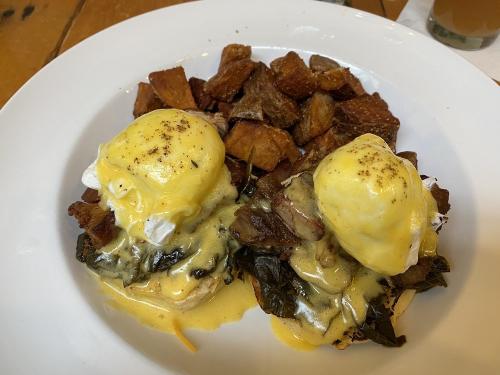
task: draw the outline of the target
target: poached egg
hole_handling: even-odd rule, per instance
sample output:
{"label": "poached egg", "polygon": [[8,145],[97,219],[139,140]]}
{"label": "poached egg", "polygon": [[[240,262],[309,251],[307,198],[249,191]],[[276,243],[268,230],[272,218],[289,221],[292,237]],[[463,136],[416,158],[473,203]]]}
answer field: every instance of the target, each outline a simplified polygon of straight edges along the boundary
{"label": "poached egg", "polygon": [[117,225],[126,231],[130,238],[147,241],[154,245],[161,245],[166,243],[176,227],[197,223],[204,219],[224,197],[224,193],[234,189],[230,186],[230,175],[224,164],[225,151],[223,142],[212,124],[199,117],[177,109],[161,109],[146,114],[138,118],[110,141],[101,145],[95,162],[91,164],[83,174],[82,181],[86,186],[98,190],[101,197],[101,203],[114,211]]}
{"label": "poached egg", "polygon": [[[437,214],[437,208],[433,197],[422,181],[418,172],[411,162],[394,154],[382,138],[372,134],[364,134],[346,145],[336,150],[321,161],[314,174],[314,187],[319,209],[327,225],[336,237],[343,249],[366,267],[384,275],[395,275],[403,272],[416,263],[423,240],[433,233],[431,218]],[[433,241],[425,240],[426,247],[437,245]]]}

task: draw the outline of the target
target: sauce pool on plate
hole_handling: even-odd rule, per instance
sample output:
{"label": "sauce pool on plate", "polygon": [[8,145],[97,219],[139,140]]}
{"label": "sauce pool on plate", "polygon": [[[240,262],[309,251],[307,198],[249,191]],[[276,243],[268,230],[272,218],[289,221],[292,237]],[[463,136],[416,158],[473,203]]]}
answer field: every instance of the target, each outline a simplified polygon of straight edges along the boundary
{"label": "sauce pool on plate", "polygon": [[229,285],[223,287],[209,300],[189,310],[184,311],[173,309],[156,301],[139,300],[130,295],[123,287],[119,280],[101,279],[100,285],[103,292],[109,299],[108,303],[113,307],[134,316],[138,321],[152,328],[175,335],[190,351],[197,351],[196,346],[188,340],[183,333],[185,329],[192,328],[206,330],[215,330],[223,324],[240,320],[248,309],[253,308],[257,303],[252,287],[248,282],[236,279]]}

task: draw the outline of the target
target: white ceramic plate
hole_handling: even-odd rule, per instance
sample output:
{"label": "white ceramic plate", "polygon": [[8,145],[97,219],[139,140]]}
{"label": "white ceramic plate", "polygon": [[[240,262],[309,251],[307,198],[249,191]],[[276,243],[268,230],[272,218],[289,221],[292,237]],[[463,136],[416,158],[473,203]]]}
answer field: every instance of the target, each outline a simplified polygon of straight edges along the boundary
{"label": "white ceramic plate", "polygon": [[[246,1],[223,0],[198,2],[163,9],[128,20],[84,41],[41,70],[0,111],[1,206],[0,227],[2,232],[0,284],[0,373],[5,374],[133,374],[187,373],[192,374],[301,374],[368,373],[373,374],[498,373],[500,359],[496,345],[500,332],[498,323],[500,272],[499,236],[500,208],[500,157],[498,153],[500,88],[473,66],[436,42],[390,21],[352,9],[307,1]],[[231,41],[254,45],[254,58],[268,61],[292,48],[306,57],[312,52],[331,56],[352,67],[369,91],[379,91],[402,122],[398,148],[418,151],[421,172],[439,177],[440,183],[451,191],[452,207],[450,221],[441,236],[441,251],[450,259],[453,267],[448,289],[439,288],[418,297],[398,328],[407,335],[408,342],[402,349],[388,349],[372,344],[354,346],[343,352],[327,347],[311,352],[296,352],[282,345],[272,336],[267,317],[257,309],[250,311],[240,323],[226,325],[214,333],[188,332],[201,349],[196,355],[188,352],[171,336],[158,333],[107,307],[81,265],[73,259],[77,227],[66,214],[66,206],[81,195],[80,174],[94,157],[99,142],[105,141],[130,121],[136,83],[152,71],[182,63],[189,75],[207,77],[215,72],[221,48]]]}

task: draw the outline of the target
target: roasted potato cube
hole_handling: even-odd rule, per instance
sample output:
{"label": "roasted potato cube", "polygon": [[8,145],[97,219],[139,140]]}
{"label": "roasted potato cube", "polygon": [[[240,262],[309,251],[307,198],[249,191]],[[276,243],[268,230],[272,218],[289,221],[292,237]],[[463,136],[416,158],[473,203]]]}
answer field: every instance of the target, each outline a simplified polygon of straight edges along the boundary
{"label": "roasted potato cube", "polygon": [[149,74],[149,80],[155,92],[165,105],[173,108],[182,109],[197,109],[197,107],[192,94],[190,86],[186,78],[185,72],[183,67],[176,67],[166,70],[153,72]]}
{"label": "roasted potato cube", "polygon": [[298,145],[303,145],[319,135],[323,134],[327,130],[333,125],[334,111],[335,103],[332,97],[325,93],[317,92],[303,105],[302,112],[302,119],[298,125],[293,129],[293,138]]}
{"label": "roasted potato cube", "polygon": [[213,111],[217,104],[216,100],[211,97],[205,90],[204,86],[206,81],[192,76],[189,80],[189,84],[195,101],[198,108],[203,111]]}
{"label": "roasted potato cube", "polygon": [[250,46],[243,45],[239,44],[230,44],[223,48],[220,62],[218,71],[220,71],[226,66],[231,63],[235,61],[246,59],[250,59],[252,51]]}
{"label": "roasted potato cube", "polygon": [[313,170],[319,163],[322,159],[339,147],[343,146],[351,140],[348,136],[337,133],[336,129],[333,127],[323,134],[318,136],[309,142],[304,147],[305,153],[293,164],[292,169],[293,174],[299,173],[308,170]]}
{"label": "roasted potato cube", "polygon": [[316,137],[303,146],[306,153],[313,149],[320,151],[320,153],[325,155],[346,144],[352,140],[351,138],[344,134],[339,134],[336,128],[332,127],[324,133]]}
{"label": "roasted potato cube", "polygon": [[280,161],[286,158],[293,162],[301,155],[288,132],[265,124],[247,121],[239,121],[231,130],[225,139],[226,153],[249,163],[250,162],[257,167],[267,171],[273,170]]}
{"label": "roasted potato cube", "polygon": [[438,212],[443,215],[447,214],[451,207],[451,206],[449,202],[449,191],[446,189],[441,188],[437,183],[436,183],[432,185],[431,189],[431,193],[434,198],[436,201],[438,208]]}
{"label": "roasted potato cube", "polygon": [[133,112],[134,118],[136,118],[154,110],[159,109],[163,107],[163,103],[154,92],[152,86],[148,83],[143,82],[139,82],[138,87],[136,99],[134,104],[134,108]]}
{"label": "roasted potato cube", "polygon": [[263,121],[264,117],[262,102],[261,98],[253,92],[244,95],[233,107],[229,117],[230,120],[234,120],[243,119]]}
{"label": "roasted potato cube", "polygon": [[240,90],[255,68],[257,64],[249,59],[243,59],[234,61],[222,67],[222,69],[215,75],[209,79],[205,85],[205,90],[213,97],[221,101],[230,102]]}
{"label": "roasted potato cube", "polygon": [[319,88],[330,93],[335,100],[348,100],[366,93],[359,79],[352,74],[348,68],[337,68],[322,72],[317,73],[316,76]]}
{"label": "roasted potato cube", "polygon": [[366,93],[359,80],[350,72],[349,68],[337,68],[326,71],[316,73],[316,78],[318,83],[318,87],[322,90],[330,92],[335,99],[340,100],[347,100]]}
{"label": "roasted potato cube", "polygon": [[225,118],[222,113],[218,112],[215,113],[189,110],[187,112],[195,115],[205,120],[210,123],[215,127],[219,134],[222,139],[227,133],[229,126]]}
{"label": "roasted potato cube", "polygon": [[404,151],[397,153],[397,156],[404,158],[408,160],[413,164],[416,169],[418,169],[418,164],[417,155],[415,152],[411,151]]}
{"label": "roasted potato cube", "polygon": [[225,163],[231,175],[231,183],[239,189],[243,188],[247,181],[247,164],[241,161],[228,157],[225,158]]}
{"label": "roasted potato cube", "polygon": [[276,78],[276,85],[282,92],[296,99],[302,99],[312,94],[316,88],[316,81],[314,76],[310,69],[305,64],[298,54],[292,51],[286,54],[285,56],[278,58],[271,62],[270,66]]}
{"label": "roasted potato cube", "polygon": [[100,198],[98,190],[87,188],[84,192],[81,197],[82,201],[86,203],[98,203],[100,200]]}
{"label": "roasted potato cube", "polygon": [[358,78],[351,73],[349,68],[341,69],[344,77],[345,83],[340,88],[332,90],[331,94],[335,100],[346,100],[366,94],[366,92]]}
{"label": "roasted potato cube", "polygon": [[231,103],[221,102],[221,101],[217,103],[217,108],[220,113],[224,116],[224,118],[229,120],[230,118],[231,111],[233,110],[233,104]]}
{"label": "roasted potato cube", "polygon": [[326,71],[322,72],[316,74],[318,86],[320,89],[328,92],[341,89],[342,86],[346,84],[345,72],[345,68],[337,68]]}
{"label": "roasted potato cube", "polygon": [[87,203],[78,201],[70,205],[68,209],[68,214],[75,217],[79,224],[80,228],[84,229],[91,239],[94,246],[98,249],[104,246],[113,240],[118,234],[119,229],[115,225],[115,217],[112,211],[106,211],[101,208],[98,203]]}
{"label": "roasted potato cube", "polygon": [[309,60],[309,65],[310,69],[314,72],[325,72],[334,69],[340,68],[340,66],[335,60],[319,55],[316,54],[311,56]]}
{"label": "roasted potato cube", "polygon": [[273,74],[269,68],[260,62],[254,73],[245,85],[245,96],[250,96],[250,100],[260,100],[264,114],[268,117],[272,125],[281,128],[286,128],[291,126],[297,122],[300,118],[300,110],[295,101],[284,94],[275,87]]}
{"label": "roasted potato cube", "polygon": [[389,146],[394,150],[399,126],[399,120],[395,117],[391,113],[386,102],[382,99],[377,92],[372,95],[367,94],[336,104],[335,109],[335,125],[338,132],[346,135],[353,139],[358,136],[367,133],[371,133],[379,136],[384,139]]}

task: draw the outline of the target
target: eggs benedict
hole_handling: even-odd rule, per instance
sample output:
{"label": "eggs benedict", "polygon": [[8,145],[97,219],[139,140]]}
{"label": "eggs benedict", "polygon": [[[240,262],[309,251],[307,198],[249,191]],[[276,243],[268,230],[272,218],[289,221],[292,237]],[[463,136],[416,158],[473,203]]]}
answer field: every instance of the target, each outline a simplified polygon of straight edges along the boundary
{"label": "eggs benedict", "polygon": [[231,185],[229,173],[224,164],[224,145],[213,125],[201,118],[176,109],[160,109],[141,116],[110,141],[100,146],[97,160],[83,173],[82,182],[88,187],[99,190],[101,202],[114,212],[117,224],[136,240],[143,240],[158,246],[166,243],[176,227],[186,224],[191,226],[202,220],[224,199],[234,202],[235,190]]}
{"label": "eggs benedict", "polygon": [[[99,147],[97,159],[83,172],[82,183],[98,193],[97,203],[75,202],[69,211],[81,221],[81,211],[87,209],[111,215],[117,235],[102,246],[96,246],[96,242],[85,237],[78,243],[82,250],[82,259],[101,276],[108,293],[113,292],[116,301],[124,302],[123,296],[127,297],[129,306],[142,303],[161,307],[163,316],[172,316],[173,312],[192,310],[216,294],[224,285],[232,282],[230,259],[240,245],[230,237],[228,229],[234,218],[234,212],[238,208],[236,188],[231,184],[231,176],[224,162],[225,154],[224,145],[214,125],[205,119],[181,110],[171,109],[159,109],[139,117],[111,140]],[[229,317],[240,317],[245,310],[254,304],[254,299],[241,285],[231,287],[250,298],[236,298]],[[203,321],[210,327],[219,325],[225,320],[220,316],[210,323],[191,312],[195,322]]]}
{"label": "eggs benedict", "polygon": [[[281,181],[281,190],[275,194],[259,191],[259,181],[257,191],[249,203],[250,207],[265,206],[266,193],[269,198],[271,211],[284,221],[292,235],[301,237],[277,259],[250,243],[253,250],[246,249],[240,257],[241,266],[252,275],[257,299],[266,312],[273,314],[272,327],[277,336],[292,347],[308,349],[327,344],[334,344],[339,348],[344,348],[354,341],[361,341],[368,338],[387,346],[401,346],[405,341],[404,336],[396,336],[392,327],[393,311],[403,312],[417,290],[424,291],[427,277],[440,279],[438,283],[426,286],[445,285],[440,273],[449,271],[446,259],[437,256],[437,230],[445,220],[431,192],[436,179],[422,179],[413,164],[408,160],[396,155],[381,137],[367,133],[356,138],[325,156],[313,170],[294,174]],[[242,220],[247,224],[257,221],[242,215],[250,210],[240,210],[237,220],[231,228],[239,230],[239,238],[246,238],[240,229]],[[325,231],[313,239],[309,232],[314,229],[317,215],[325,225]],[[385,333],[377,332],[378,327],[385,327]],[[381,324],[375,322],[382,317],[386,320]],[[264,214],[254,208],[255,216]]]}

